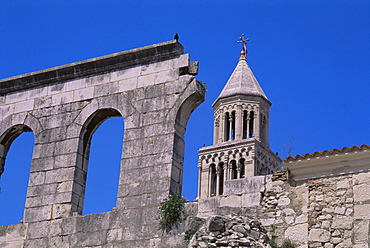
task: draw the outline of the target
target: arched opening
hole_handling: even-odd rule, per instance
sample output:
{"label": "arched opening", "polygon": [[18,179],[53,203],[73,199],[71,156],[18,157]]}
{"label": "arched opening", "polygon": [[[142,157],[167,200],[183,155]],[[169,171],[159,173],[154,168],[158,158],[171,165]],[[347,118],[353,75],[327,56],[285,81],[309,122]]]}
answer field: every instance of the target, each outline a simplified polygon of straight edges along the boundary
{"label": "arched opening", "polygon": [[111,109],[101,109],[96,112],[87,120],[82,129],[80,136],[79,149],[79,158],[77,162],[76,174],[75,182],[74,193],[78,202],[74,202],[77,208],[77,212],[84,215],[93,213],[97,213],[111,211],[116,205],[120,167],[123,143],[123,131],[124,127],[122,118],[118,111]]}
{"label": "arched opening", "polygon": [[236,162],[237,161],[233,160],[229,163],[231,164],[230,170],[231,168],[231,178],[229,179],[237,179],[237,167]]}
{"label": "arched opening", "polygon": [[24,125],[16,125],[5,132],[0,138],[0,204],[6,208],[6,211],[0,211],[0,225],[6,225],[19,224],[23,217],[29,178],[31,161],[32,161],[32,156],[34,145],[34,136],[32,130],[28,127]]}
{"label": "arched opening", "polygon": [[254,137],[254,111],[251,111],[250,113],[249,124],[248,137],[250,138]]}
{"label": "arched opening", "polygon": [[230,132],[231,140],[235,140],[235,112],[234,110],[231,114],[231,120],[230,122],[231,130]]}
{"label": "arched opening", "polygon": [[222,195],[223,193],[224,177],[224,168],[223,170],[224,163],[222,162],[218,164],[217,173],[219,181],[218,184],[218,195]]}
{"label": "arched opening", "polygon": [[231,136],[230,135],[231,126],[230,125],[230,118],[231,118],[229,113],[227,112],[225,115],[225,141],[226,141],[230,140]]}
{"label": "arched opening", "polygon": [[240,178],[245,178],[245,164],[244,166],[245,159],[243,158],[239,160],[239,166]]}
{"label": "arched opening", "polygon": [[248,118],[248,113],[245,109],[243,112],[243,137],[241,138],[245,139],[248,138],[248,130],[247,126]]}
{"label": "arched opening", "polygon": [[210,177],[209,175],[210,181],[210,196],[215,196],[216,194],[216,169],[215,164],[211,164],[210,167],[209,171],[210,173]]}

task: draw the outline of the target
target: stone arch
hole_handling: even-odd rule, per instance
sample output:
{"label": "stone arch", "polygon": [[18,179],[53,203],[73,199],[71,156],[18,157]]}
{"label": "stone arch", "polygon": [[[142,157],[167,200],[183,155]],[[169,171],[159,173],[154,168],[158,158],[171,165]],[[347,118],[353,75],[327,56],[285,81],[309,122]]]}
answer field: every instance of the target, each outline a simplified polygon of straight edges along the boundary
{"label": "stone arch", "polygon": [[178,174],[181,176],[177,177],[171,176],[170,187],[170,193],[176,193],[181,194],[182,190],[182,184],[184,153],[185,144],[184,135],[186,130],[186,126],[191,114],[196,108],[200,104],[204,101],[205,89],[195,78],[192,78],[187,88],[175,104],[174,108],[170,111],[169,115],[169,119],[171,119],[171,116],[175,116],[175,131],[173,149],[173,154],[174,158],[172,162],[172,166],[171,170],[177,171],[179,173],[172,173],[172,175]]}
{"label": "stone arch", "polygon": [[94,133],[103,122],[109,118],[114,117],[118,117],[122,116],[116,109],[110,108],[105,108],[101,109],[98,109],[87,118],[80,131],[79,138],[78,147],[78,151],[75,171],[73,192],[72,203],[72,210],[77,213],[82,214],[86,184],[86,178],[87,174],[90,151],[91,140]]}
{"label": "stone arch", "polygon": [[22,124],[17,124],[7,129],[0,137],[0,176],[4,171],[5,159],[10,147],[13,142],[18,136],[24,132],[33,132],[31,128],[29,126]]}

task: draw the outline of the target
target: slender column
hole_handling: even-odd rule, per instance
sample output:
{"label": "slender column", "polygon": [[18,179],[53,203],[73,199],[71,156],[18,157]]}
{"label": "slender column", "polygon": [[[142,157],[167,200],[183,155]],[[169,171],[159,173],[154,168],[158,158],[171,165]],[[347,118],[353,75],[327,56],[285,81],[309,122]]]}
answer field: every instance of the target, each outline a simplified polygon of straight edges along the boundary
{"label": "slender column", "polygon": [[214,195],[218,196],[219,194],[220,177],[220,173],[221,173],[218,169],[217,167],[216,172],[216,194]]}
{"label": "slender column", "polygon": [[243,119],[242,116],[242,112],[241,105],[238,105],[235,117],[235,139],[242,139],[242,123]]}
{"label": "slender column", "polygon": [[233,121],[232,112],[230,112],[229,117],[229,139],[227,140],[232,140],[232,128],[233,124],[232,126]]}
{"label": "slender column", "polygon": [[197,165],[198,169],[198,195],[196,199],[202,198],[201,197],[201,181],[202,165],[202,160],[200,159],[198,159],[198,167]]}
{"label": "slender column", "polygon": [[220,131],[219,134],[219,142],[222,142],[226,140],[224,140],[225,138],[225,114],[223,113],[220,114],[221,117],[219,131]]}
{"label": "slender column", "polygon": [[246,120],[247,124],[247,130],[246,128],[247,134],[247,138],[250,138],[250,126],[249,121],[250,123],[250,117],[251,111],[248,111],[247,114],[247,118],[246,116],[247,122]]}
{"label": "slender column", "polygon": [[219,116],[217,116],[214,120],[214,144],[217,144],[219,141]]}
{"label": "slender column", "polygon": [[261,140],[260,139],[260,112],[258,108],[255,112],[254,125],[254,130],[255,128],[254,134],[255,132],[255,137],[257,140]]}

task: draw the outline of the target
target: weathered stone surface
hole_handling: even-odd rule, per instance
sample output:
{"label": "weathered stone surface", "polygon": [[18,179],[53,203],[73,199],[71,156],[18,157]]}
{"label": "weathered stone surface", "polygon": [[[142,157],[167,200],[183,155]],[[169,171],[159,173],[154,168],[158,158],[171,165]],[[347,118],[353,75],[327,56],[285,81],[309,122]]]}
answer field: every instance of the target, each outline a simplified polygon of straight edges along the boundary
{"label": "weathered stone surface", "polygon": [[329,241],[331,236],[329,231],[320,229],[311,229],[309,233],[308,240],[309,241],[327,242]]}
{"label": "weathered stone surface", "polygon": [[285,232],[285,237],[288,238],[294,242],[298,244],[307,244],[308,238],[308,224],[306,223],[304,224],[300,224],[288,227]]}
{"label": "weathered stone surface", "polygon": [[370,214],[369,210],[370,208],[370,204],[365,204],[361,205],[355,205],[354,208],[354,218],[357,219],[370,219]]}
{"label": "weathered stone surface", "polygon": [[330,227],[334,228],[339,229],[352,229],[353,223],[353,219],[351,217],[347,216],[337,216],[333,218],[332,226]]}

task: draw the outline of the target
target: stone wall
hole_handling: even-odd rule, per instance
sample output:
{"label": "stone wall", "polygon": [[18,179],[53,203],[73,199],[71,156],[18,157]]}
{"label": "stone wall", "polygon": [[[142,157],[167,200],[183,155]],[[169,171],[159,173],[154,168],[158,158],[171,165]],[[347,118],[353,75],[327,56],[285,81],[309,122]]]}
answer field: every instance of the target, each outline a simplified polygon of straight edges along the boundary
{"label": "stone wall", "polygon": [[[0,80],[0,175],[3,171],[5,159],[10,146],[14,139],[24,131],[33,132],[35,139],[23,220],[21,224],[0,227],[0,247],[114,247],[155,247],[162,243],[170,245],[178,241],[171,241],[172,237],[167,238],[158,230],[157,209],[159,202],[171,193],[181,193],[184,149],[184,135],[188,118],[193,110],[204,100],[205,87],[193,77],[197,74],[197,62],[190,62],[189,54],[184,54],[184,47],[174,40],[166,42],[14,77]],[[90,141],[93,133],[103,120],[114,116],[122,116],[124,120],[124,136],[117,201],[113,212],[81,216],[83,206]]]}
{"label": "stone wall", "polygon": [[226,218],[241,217],[248,217],[259,221],[266,230],[269,238],[277,237],[278,242],[282,242],[284,238],[288,238],[300,247],[350,247],[365,248],[369,247],[370,237],[369,227],[370,213],[370,171],[361,172],[299,181],[288,180],[284,173],[278,172],[274,175],[253,177],[244,179],[226,181],[224,196],[200,199],[198,203],[198,217],[206,218],[213,215],[221,216]]}

